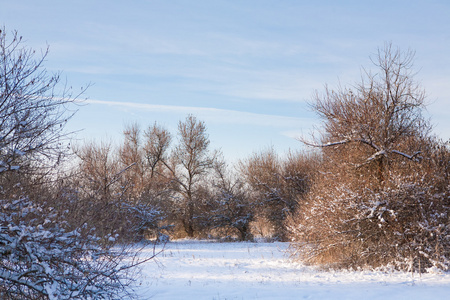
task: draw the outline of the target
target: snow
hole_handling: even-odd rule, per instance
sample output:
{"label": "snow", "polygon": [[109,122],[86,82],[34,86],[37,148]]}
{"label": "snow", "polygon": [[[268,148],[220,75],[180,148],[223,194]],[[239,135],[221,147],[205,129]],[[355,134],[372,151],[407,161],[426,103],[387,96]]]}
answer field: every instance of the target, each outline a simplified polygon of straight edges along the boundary
{"label": "snow", "polygon": [[19,149],[14,149],[14,154],[15,154],[19,156],[24,156],[26,153],[23,151]]}
{"label": "snow", "polygon": [[[324,271],[292,261],[286,253],[288,243],[257,243],[245,242],[227,243],[204,241],[181,240],[167,243],[162,254],[143,265],[141,274],[135,288],[140,298],[145,299],[241,299],[383,299],[450,299],[450,274],[436,272],[422,275],[398,272],[388,273],[373,271]],[[151,255],[154,249],[150,247],[143,250],[143,255]]]}

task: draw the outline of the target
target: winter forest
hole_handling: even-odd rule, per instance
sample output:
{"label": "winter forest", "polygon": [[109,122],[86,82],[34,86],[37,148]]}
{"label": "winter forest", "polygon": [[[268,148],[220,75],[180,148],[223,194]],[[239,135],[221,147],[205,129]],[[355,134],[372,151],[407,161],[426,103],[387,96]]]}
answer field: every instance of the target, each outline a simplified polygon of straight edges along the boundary
{"label": "winter forest", "polygon": [[432,121],[422,116],[427,104],[424,89],[415,79],[414,52],[397,48],[388,43],[379,48],[376,56],[371,58],[372,64],[362,69],[361,78],[342,86],[325,88],[315,93],[309,104],[323,123],[313,136],[299,136],[299,148],[284,156],[269,148],[229,165],[219,150],[211,149],[206,123],[191,114],[180,120],[175,133],[158,124],[132,124],[124,128],[120,145],[106,142],[73,143],[65,127],[83,97],[84,89],[71,89],[61,79],[61,74],[48,72],[45,66],[48,50],[30,49],[18,34],[3,28],[0,32],[0,299],[119,299],[136,297],[129,288],[135,278],[133,269],[160,256],[164,248],[144,257],[139,255],[139,249],[180,239],[208,240],[234,242],[245,241],[289,242],[287,251],[293,260],[325,269],[342,270],[376,270],[424,273],[434,270],[450,271],[450,145],[432,133]]}

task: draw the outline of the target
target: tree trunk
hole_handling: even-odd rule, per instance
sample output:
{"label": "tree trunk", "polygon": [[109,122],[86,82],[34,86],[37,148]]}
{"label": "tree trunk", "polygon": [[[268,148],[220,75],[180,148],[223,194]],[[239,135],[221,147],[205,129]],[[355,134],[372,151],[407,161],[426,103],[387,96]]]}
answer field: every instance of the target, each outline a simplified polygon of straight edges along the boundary
{"label": "tree trunk", "polygon": [[195,237],[194,236],[193,220],[194,206],[192,200],[188,200],[188,201],[186,209],[185,216],[183,224],[186,232],[189,238]]}

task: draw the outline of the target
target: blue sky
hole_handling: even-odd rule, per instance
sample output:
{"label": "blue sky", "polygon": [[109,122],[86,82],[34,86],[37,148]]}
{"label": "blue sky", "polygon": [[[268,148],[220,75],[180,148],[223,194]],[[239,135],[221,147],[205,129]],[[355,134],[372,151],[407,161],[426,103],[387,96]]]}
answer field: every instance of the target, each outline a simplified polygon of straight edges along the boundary
{"label": "blue sky", "polygon": [[325,84],[331,86],[352,84],[359,80],[361,66],[372,68],[370,59],[385,42],[390,42],[404,50],[410,48],[416,51],[416,77],[426,90],[430,104],[427,112],[435,127],[435,133],[446,139],[450,139],[450,21],[450,1],[330,1],[232,0],[224,1],[204,0],[68,1],[14,1],[0,0],[0,23],[8,30],[16,29],[26,39],[26,44],[37,49],[51,47],[45,66],[52,71],[62,71],[69,84],[76,88],[92,83],[85,95],[88,99],[68,125],[70,130],[84,129],[77,138],[119,140],[124,125],[137,122],[144,128],[156,121],[175,133],[178,121],[191,114],[206,122],[212,147],[221,148],[228,159],[245,158],[253,152],[272,146],[281,154],[303,147],[294,137],[308,134],[320,122],[309,109],[307,104],[315,90],[322,90]]}

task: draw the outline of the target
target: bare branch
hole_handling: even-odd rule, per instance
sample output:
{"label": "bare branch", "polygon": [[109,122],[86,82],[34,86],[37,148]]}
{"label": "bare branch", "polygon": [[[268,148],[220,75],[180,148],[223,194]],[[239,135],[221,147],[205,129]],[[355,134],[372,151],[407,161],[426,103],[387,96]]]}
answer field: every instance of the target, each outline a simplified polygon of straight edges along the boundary
{"label": "bare branch", "polygon": [[420,161],[420,157],[418,157],[419,154],[423,152],[419,151],[418,151],[411,155],[406,154],[402,152],[395,150],[391,150],[391,152],[397,154],[406,158],[410,160],[416,161]]}

